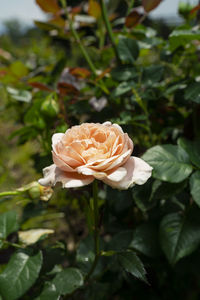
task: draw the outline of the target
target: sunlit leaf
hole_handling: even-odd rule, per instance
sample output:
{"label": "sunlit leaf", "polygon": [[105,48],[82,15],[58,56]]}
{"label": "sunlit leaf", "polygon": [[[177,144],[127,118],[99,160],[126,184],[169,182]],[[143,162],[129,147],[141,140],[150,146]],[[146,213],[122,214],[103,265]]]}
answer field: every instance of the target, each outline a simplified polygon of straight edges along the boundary
{"label": "sunlit leaf", "polygon": [[191,173],[193,169],[188,154],[180,147],[172,145],[164,145],[160,146],[155,146],[151,148],[143,155],[143,159],[149,163],[153,168],[153,176],[158,179],[169,182],[174,183],[180,182],[187,178]]}
{"label": "sunlit leaf", "polygon": [[56,0],[35,0],[36,2],[40,7],[43,11],[50,13],[57,13],[60,9],[59,4],[58,6],[58,1]]}
{"label": "sunlit leaf", "polygon": [[101,8],[99,3],[95,0],[89,0],[88,13],[91,16],[96,18],[97,20],[100,16],[101,18]]}

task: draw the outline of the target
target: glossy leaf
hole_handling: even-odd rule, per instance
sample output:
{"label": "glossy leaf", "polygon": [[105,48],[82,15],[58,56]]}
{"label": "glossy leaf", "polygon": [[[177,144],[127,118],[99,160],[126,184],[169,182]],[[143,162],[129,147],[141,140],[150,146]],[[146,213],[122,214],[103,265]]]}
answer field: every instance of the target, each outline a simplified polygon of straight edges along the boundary
{"label": "glossy leaf", "polygon": [[10,211],[0,214],[0,238],[5,239],[6,239],[9,234],[18,230],[18,226],[17,215],[15,211]]}
{"label": "glossy leaf", "polygon": [[70,294],[83,285],[83,277],[81,273],[78,269],[74,268],[68,268],[58,273],[52,281],[47,283],[46,284],[41,294],[36,300],[54,300],[59,299],[60,294],[61,295],[66,295]]}
{"label": "glossy leaf", "polygon": [[193,198],[197,205],[200,207],[200,171],[196,171],[195,174],[194,172],[190,178],[190,191]]}
{"label": "glossy leaf", "polygon": [[75,290],[83,285],[83,277],[81,273],[78,269],[74,268],[68,268],[58,273],[54,279],[53,278],[52,282],[55,286],[58,292],[63,295],[71,294]]}
{"label": "glossy leaf", "polygon": [[180,138],[178,141],[178,144],[186,151],[190,158],[191,162],[199,168],[200,168],[200,141],[190,141],[184,138]]}
{"label": "glossy leaf", "polygon": [[160,4],[162,0],[142,0],[142,4],[146,12],[149,12],[154,9]]}
{"label": "glossy leaf", "polygon": [[120,38],[119,42],[117,46],[118,51],[120,59],[123,61],[130,63],[134,63],[137,58],[138,58],[139,54],[139,48],[137,43],[134,39],[126,38]]}
{"label": "glossy leaf", "polygon": [[200,103],[200,83],[198,82],[193,82],[195,83],[191,83],[185,90],[184,96],[185,100],[190,101],[197,103]]}
{"label": "glossy leaf", "polygon": [[183,217],[177,213],[173,213],[165,216],[162,220],[160,226],[160,240],[161,246],[168,260],[172,265],[178,262],[182,258],[190,254],[195,250],[196,250],[200,243],[200,223],[198,224],[195,223],[192,218]]}
{"label": "glossy leaf", "polygon": [[11,258],[4,271],[0,275],[0,293],[3,297],[4,300],[13,300],[18,299],[33,285],[37,278],[39,274],[41,268],[42,262],[42,253],[40,252],[32,256],[31,256],[25,252],[16,252]]}
{"label": "glossy leaf", "polygon": [[153,177],[165,181],[173,183],[177,183],[182,181],[188,177],[191,173],[193,169],[189,159],[188,155],[181,147],[168,144],[169,145],[155,146],[151,148],[143,155],[143,159],[150,164],[153,168]]}
{"label": "glossy leaf", "polygon": [[130,251],[125,251],[127,252],[122,252],[116,255],[120,264],[125,270],[126,272],[130,273],[137,278],[143,281],[147,282],[146,277],[146,272],[144,268],[143,264],[136,254],[135,253]]}

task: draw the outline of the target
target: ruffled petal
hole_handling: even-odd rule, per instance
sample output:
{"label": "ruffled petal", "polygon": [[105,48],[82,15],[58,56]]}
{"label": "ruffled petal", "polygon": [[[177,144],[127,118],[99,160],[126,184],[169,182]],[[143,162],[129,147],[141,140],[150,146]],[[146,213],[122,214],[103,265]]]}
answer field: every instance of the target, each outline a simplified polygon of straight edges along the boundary
{"label": "ruffled petal", "polygon": [[107,121],[102,124],[102,125],[110,127],[108,126],[112,126],[116,128],[122,133],[124,133],[122,127],[121,129],[121,125],[120,127],[119,125],[115,123],[113,124],[109,121]]}
{"label": "ruffled petal", "polygon": [[136,157],[131,156],[123,166],[126,169],[127,173],[121,180],[117,182],[108,178],[103,179],[104,182],[114,188],[121,189],[127,189],[131,187],[135,184],[141,185],[145,183],[151,176],[152,171],[152,167],[147,164],[146,162],[141,159],[137,157]]}
{"label": "ruffled petal", "polygon": [[[60,157],[53,151],[52,152],[52,156],[54,164],[59,168],[64,171],[69,172],[75,172],[75,169],[74,169],[70,166]],[[71,160],[73,159],[69,159],[69,163]]]}
{"label": "ruffled petal", "polygon": [[93,176],[86,176],[81,174],[69,172],[65,172],[60,169],[54,164],[44,169],[43,170],[44,178],[39,179],[39,183],[44,186],[54,186],[57,182],[61,182],[63,188],[70,188],[81,187],[89,184],[93,182],[94,178]]}
{"label": "ruffled petal", "polygon": [[52,147],[54,152],[57,153],[56,148],[55,146],[60,142],[65,134],[63,133],[55,133],[54,135],[53,133],[52,140]]}

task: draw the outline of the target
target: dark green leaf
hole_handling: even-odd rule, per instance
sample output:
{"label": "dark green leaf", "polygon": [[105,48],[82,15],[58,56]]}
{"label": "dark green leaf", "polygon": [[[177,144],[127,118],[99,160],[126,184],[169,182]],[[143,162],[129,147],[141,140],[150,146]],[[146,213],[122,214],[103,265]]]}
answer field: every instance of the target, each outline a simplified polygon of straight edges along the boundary
{"label": "dark green leaf", "polygon": [[117,46],[118,51],[120,59],[123,61],[130,63],[134,63],[137,58],[139,54],[139,48],[137,43],[134,39],[126,38],[121,38]]}
{"label": "dark green leaf", "polygon": [[193,40],[199,40],[200,38],[200,31],[190,30],[179,30],[175,29],[170,35],[169,37],[170,45],[171,50],[173,51],[180,46],[184,46],[186,45]]}
{"label": "dark green leaf", "polygon": [[144,268],[143,264],[136,254],[130,251],[126,251],[128,252],[122,252],[116,255],[118,259],[120,264],[125,270],[126,271],[130,273],[137,278],[143,281],[147,282],[145,275],[146,275],[146,272]]}
{"label": "dark green leaf", "polygon": [[195,141],[193,142],[185,139],[185,138],[181,138],[178,140],[178,144],[186,151],[190,158],[191,162],[195,165],[200,168],[200,141]]}
{"label": "dark green leaf", "polygon": [[197,205],[200,207],[200,171],[196,171],[195,174],[194,172],[190,178],[190,190],[193,198]]}
{"label": "dark green leaf", "polygon": [[184,98],[189,101],[192,101],[196,103],[200,103],[200,83],[198,82],[193,82],[195,83],[191,83],[185,90]]}
{"label": "dark green leaf", "polygon": [[153,84],[159,82],[162,78],[164,71],[164,70],[163,66],[159,65],[154,65],[144,68],[143,73],[143,82],[146,84],[151,86]]}
{"label": "dark green leaf", "polygon": [[42,260],[42,254],[43,253],[39,252],[35,255],[31,256],[24,252],[16,252],[11,258],[6,268],[0,275],[0,292],[4,300],[13,300],[18,299],[33,285],[39,274],[41,268]]}
{"label": "dark green leaf", "polygon": [[113,237],[109,243],[108,248],[108,250],[119,251],[124,250],[128,248],[131,242],[133,234],[132,230],[125,230],[127,231],[122,231],[113,236]]}
{"label": "dark green leaf", "polygon": [[135,82],[131,81],[127,81],[129,82],[123,82],[118,85],[116,89],[112,92],[112,96],[115,97],[121,96],[122,95],[126,93],[132,89],[135,85]]}
{"label": "dark green leaf", "polygon": [[143,159],[150,164],[153,168],[153,177],[165,181],[173,183],[177,183],[182,181],[188,177],[191,173],[193,169],[189,159],[188,155],[181,147],[168,144],[169,145],[155,146],[151,148],[143,155]]}
{"label": "dark green leaf", "polygon": [[62,295],[70,294],[78,288],[82,286],[83,284],[83,277],[81,273],[78,269],[74,268],[68,268],[58,273],[54,279],[53,278],[52,282],[55,286],[57,291]]}
{"label": "dark green leaf", "polygon": [[120,81],[125,81],[136,78],[137,77],[137,73],[134,67],[130,66],[121,66],[114,68],[111,72],[111,77],[112,75],[113,79]]}
{"label": "dark green leaf", "polygon": [[44,289],[39,297],[38,297],[34,300],[58,300],[60,299],[60,295],[56,289],[55,285],[53,283],[47,282],[46,283]]}
{"label": "dark green leaf", "polygon": [[151,257],[155,257],[158,252],[158,231],[156,227],[150,223],[146,223],[148,224],[143,224],[139,226],[134,230],[133,234],[133,238],[131,244],[130,242],[130,247],[138,251],[147,256]]}
{"label": "dark green leaf", "polygon": [[74,268],[68,268],[58,273],[55,277],[51,282],[47,282],[41,294],[36,300],[54,300],[59,299],[60,294],[61,295],[66,295],[70,294],[83,285],[83,277],[81,273],[78,269]]}
{"label": "dark green leaf", "polygon": [[8,211],[10,212],[6,212],[0,215],[0,238],[5,239],[11,233],[17,231],[18,227],[17,215],[15,211]]}
{"label": "dark green leaf", "polygon": [[182,258],[192,253],[199,246],[200,240],[200,224],[196,224],[192,218],[183,217],[177,213],[173,213],[165,216],[162,220],[160,227],[160,238],[161,246],[168,260],[172,265]]}

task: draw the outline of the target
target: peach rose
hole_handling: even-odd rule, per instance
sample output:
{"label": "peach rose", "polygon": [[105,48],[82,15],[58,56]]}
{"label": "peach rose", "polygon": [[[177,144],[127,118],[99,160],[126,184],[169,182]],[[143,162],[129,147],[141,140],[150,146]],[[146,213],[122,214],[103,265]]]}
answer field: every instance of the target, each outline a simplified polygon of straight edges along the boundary
{"label": "peach rose", "polygon": [[70,188],[79,187],[90,184],[95,178],[102,181],[114,188],[121,189],[127,189],[135,184],[144,184],[151,175],[152,169],[148,164],[138,157],[131,156],[133,149],[133,143],[128,134],[123,132],[122,128],[116,124],[111,124],[111,122],[106,122],[102,124],[86,123],[79,126],[75,126],[63,133],[57,133],[52,136],[52,145],[53,164],[43,170],[44,178],[40,179],[39,184],[46,186],[52,186],[61,181],[63,188]]}

